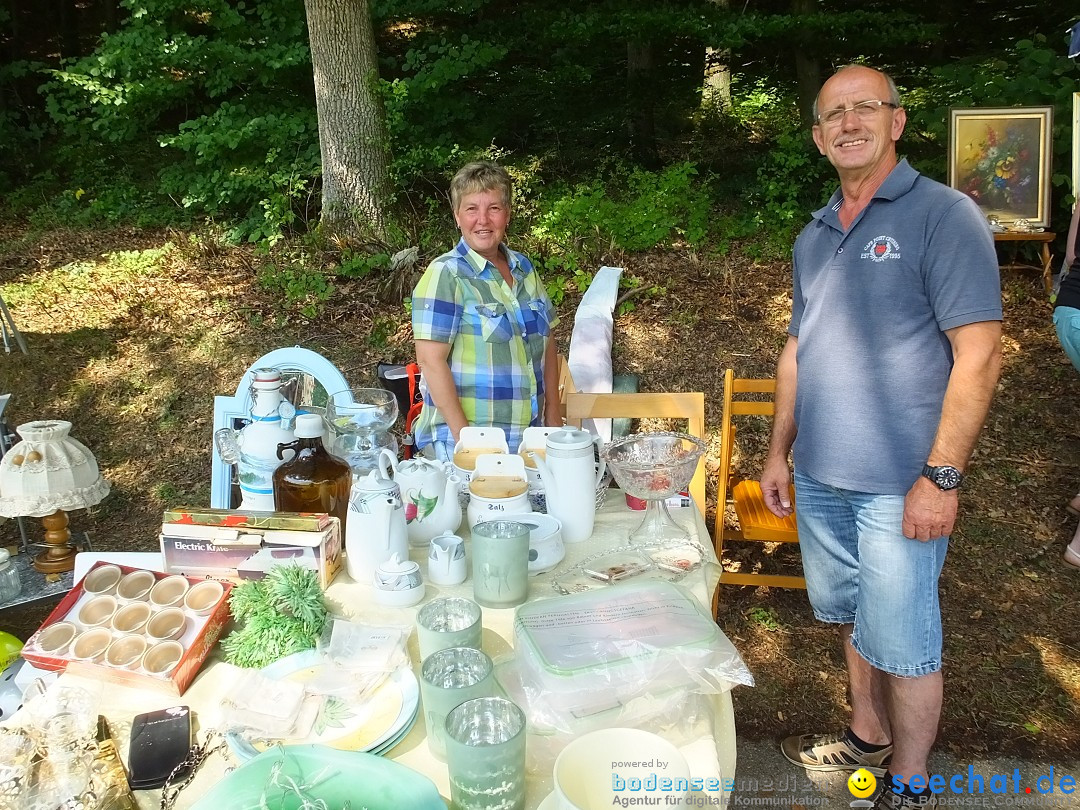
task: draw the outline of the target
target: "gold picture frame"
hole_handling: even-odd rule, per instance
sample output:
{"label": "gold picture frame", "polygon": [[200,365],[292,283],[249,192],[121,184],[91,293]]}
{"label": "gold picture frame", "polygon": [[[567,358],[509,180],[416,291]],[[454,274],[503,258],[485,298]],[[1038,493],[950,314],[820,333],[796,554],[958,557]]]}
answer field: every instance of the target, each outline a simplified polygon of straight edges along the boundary
{"label": "gold picture frame", "polygon": [[1003,226],[1024,218],[1034,228],[1045,228],[1049,223],[1051,167],[1051,141],[1053,110],[1051,106],[1034,107],[982,108],[950,109],[949,144],[949,185],[970,196],[987,216],[996,216]]}

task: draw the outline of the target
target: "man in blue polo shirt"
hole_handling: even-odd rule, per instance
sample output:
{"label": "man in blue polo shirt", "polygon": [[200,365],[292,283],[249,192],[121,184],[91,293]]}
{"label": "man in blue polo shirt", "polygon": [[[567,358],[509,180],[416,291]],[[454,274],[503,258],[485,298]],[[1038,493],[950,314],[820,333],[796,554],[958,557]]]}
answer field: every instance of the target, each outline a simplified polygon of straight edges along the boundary
{"label": "man in blue polo shirt", "polygon": [[798,236],[793,255],[793,305],[788,340],[778,360],[775,423],[761,484],[767,506],[780,517],[790,514],[788,451],[792,451],[799,534],[809,597],[817,619],[840,625],[851,695],[852,719],[843,733],[790,736],[780,745],[787,759],[812,771],[853,770],[864,767],[881,776],[874,808],[928,807],[935,803],[927,785],[927,758],[936,735],[942,699],[941,638],[938,580],[957,509],[958,487],[987,413],[1000,370],[1001,301],[997,262],[990,229],[972,200],[925,177],[897,157],[896,145],[907,121],[894,82],[883,73],[861,66],[846,66],[825,82],[815,104],[814,142],[837,170],[841,187]]}

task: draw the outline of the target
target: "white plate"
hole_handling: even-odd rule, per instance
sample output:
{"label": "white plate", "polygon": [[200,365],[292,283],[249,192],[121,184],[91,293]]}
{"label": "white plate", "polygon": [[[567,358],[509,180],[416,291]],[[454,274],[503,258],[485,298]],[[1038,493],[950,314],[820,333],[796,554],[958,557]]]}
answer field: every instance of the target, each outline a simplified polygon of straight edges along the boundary
{"label": "white plate", "polygon": [[[321,744],[340,749],[368,752],[388,750],[387,744],[396,744],[415,720],[419,704],[419,684],[411,668],[404,667],[395,671],[371,698],[375,702],[367,713],[354,713],[341,701],[331,705],[329,719],[325,721],[321,716],[316,722],[316,727],[304,740],[289,740],[288,744]],[[303,680],[313,674],[323,663],[317,651],[310,650],[285,657],[261,670],[267,677],[278,680],[293,677]],[[236,732],[229,732],[226,737],[234,753],[243,761],[249,760],[269,745],[256,746]],[[381,725],[375,738],[370,737],[369,726],[373,720]],[[396,707],[397,711],[392,717],[385,716]],[[356,738],[364,741],[357,746]],[[384,709],[381,717],[379,712],[380,706]]]}
{"label": "white plate", "polygon": [[536,810],[555,810],[557,799],[555,792],[551,791],[541,802],[538,806]]}

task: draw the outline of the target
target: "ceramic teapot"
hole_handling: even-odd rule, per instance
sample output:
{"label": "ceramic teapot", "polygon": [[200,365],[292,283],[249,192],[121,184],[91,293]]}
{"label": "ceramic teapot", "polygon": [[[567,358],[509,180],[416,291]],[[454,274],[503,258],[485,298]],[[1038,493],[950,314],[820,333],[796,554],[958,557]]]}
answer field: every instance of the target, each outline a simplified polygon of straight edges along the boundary
{"label": "ceramic teapot", "polygon": [[447,475],[443,465],[424,458],[415,458],[398,463],[394,467],[394,479],[400,489],[404,506],[409,544],[416,546],[426,546],[432,538],[442,533],[456,531],[462,521],[462,512],[458,494],[461,482],[455,475]]}
{"label": "ceramic teapot", "polygon": [[281,372],[275,368],[256,368],[250,390],[251,406],[248,416],[249,424],[240,430],[222,428],[215,433],[215,443],[222,459],[229,464],[236,464],[242,498],[240,509],[259,511],[275,511],[273,484],[273,472],[295,454],[290,449],[284,458],[279,458],[276,452],[279,444],[291,444],[296,438],[294,431],[284,426],[295,416],[295,407],[279,393],[282,386]]}
{"label": "ceramic teapot", "polygon": [[387,449],[379,452],[378,468],[354,481],[350,498],[345,541],[347,570],[354,582],[364,582],[370,579],[379,565],[388,560],[395,554],[402,559],[408,559],[408,540],[405,514],[398,485],[388,476],[394,457]]}
{"label": "ceramic teapot", "polygon": [[602,459],[597,469],[594,459],[594,445],[600,438],[586,431],[574,428],[565,428],[547,436],[545,458],[537,454],[533,456],[540,471],[544,486],[547,513],[559,520],[562,525],[562,536],[565,543],[582,542],[592,535],[595,517],[596,489],[606,471],[606,464]]}

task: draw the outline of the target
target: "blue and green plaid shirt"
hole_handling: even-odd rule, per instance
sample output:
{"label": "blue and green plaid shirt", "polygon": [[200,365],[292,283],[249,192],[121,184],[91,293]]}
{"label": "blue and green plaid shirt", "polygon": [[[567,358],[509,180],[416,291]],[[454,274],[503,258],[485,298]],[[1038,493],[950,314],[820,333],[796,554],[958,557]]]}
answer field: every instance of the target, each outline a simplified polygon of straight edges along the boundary
{"label": "blue and green plaid shirt", "polygon": [[[542,424],[544,409],[543,361],[546,341],[558,319],[543,285],[528,258],[502,245],[515,281],[511,291],[495,266],[470,249],[463,238],[454,249],[433,260],[414,289],[412,299],[412,322],[414,338],[452,344],[448,361],[465,416],[470,425],[500,427],[505,431],[511,452],[519,446],[525,426]],[[454,442],[450,431],[422,383],[424,404],[412,428],[418,450],[435,441]]]}

